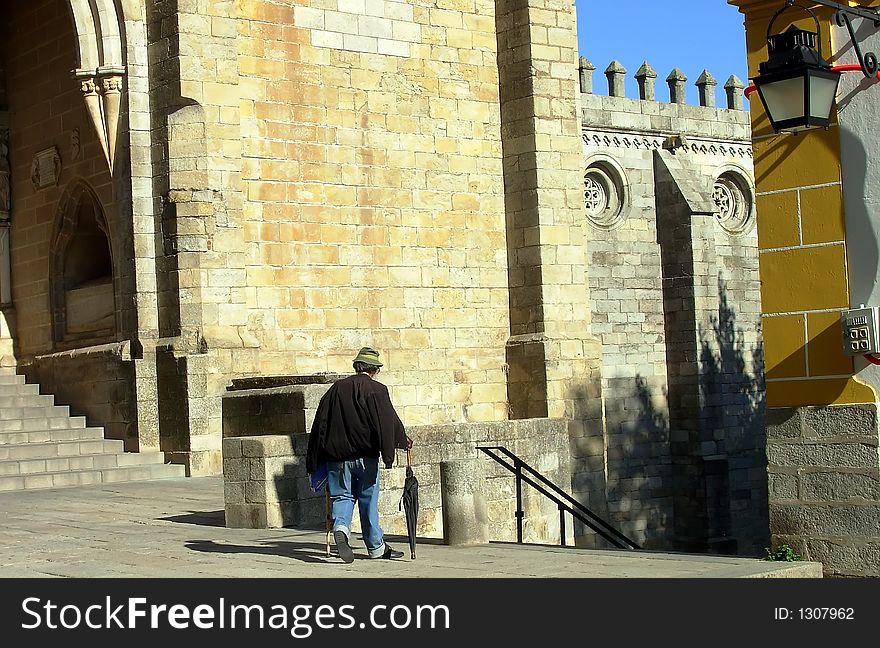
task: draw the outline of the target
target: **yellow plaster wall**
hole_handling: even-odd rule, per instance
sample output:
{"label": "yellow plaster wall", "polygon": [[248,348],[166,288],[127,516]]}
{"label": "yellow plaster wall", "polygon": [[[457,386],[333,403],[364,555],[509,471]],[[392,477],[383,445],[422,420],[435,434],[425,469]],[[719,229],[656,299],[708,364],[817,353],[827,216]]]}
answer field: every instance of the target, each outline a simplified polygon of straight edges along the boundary
{"label": "yellow plaster wall", "polygon": [[[839,131],[835,128],[809,131],[798,135],[774,135],[757,93],[752,95],[750,105],[753,125],[762,301],[768,407],[780,407],[875,402],[874,390],[853,378],[853,360],[842,353],[839,321],[840,311],[849,305]],[[750,79],[758,73],[759,63],[767,59],[766,33],[771,16],[783,6],[779,0],[731,0],[744,13]],[[802,29],[816,29],[811,18],[792,9],[777,20],[773,33],[786,29],[792,18]],[[816,7],[820,19],[823,52],[827,59],[831,49],[829,21],[833,10]]]}

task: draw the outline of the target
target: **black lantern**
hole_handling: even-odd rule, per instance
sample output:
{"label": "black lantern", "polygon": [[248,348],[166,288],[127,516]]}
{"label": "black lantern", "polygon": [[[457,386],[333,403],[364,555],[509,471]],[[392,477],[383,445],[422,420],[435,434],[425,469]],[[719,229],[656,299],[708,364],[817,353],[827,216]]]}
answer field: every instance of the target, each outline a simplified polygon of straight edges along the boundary
{"label": "black lantern", "polygon": [[780,14],[795,4],[789,1],[772,19],[768,28],[769,57],[767,61],[760,64],[758,76],[753,79],[775,132],[796,132],[815,127],[828,127],[840,79],[840,72],[834,71],[821,55],[821,43],[817,47],[819,32],[819,21],[815,14],[806,7],[798,6],[812,15],[816,23],[816,32],[807,31],[793,26],[781,34],[769,35],[774,23]]}

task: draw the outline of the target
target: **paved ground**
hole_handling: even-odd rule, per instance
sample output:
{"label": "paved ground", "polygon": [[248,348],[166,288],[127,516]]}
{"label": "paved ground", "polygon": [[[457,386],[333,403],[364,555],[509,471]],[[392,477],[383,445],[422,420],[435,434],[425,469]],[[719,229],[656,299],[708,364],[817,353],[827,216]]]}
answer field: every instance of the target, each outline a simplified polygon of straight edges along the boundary
{"label": "paved ground", "polygon": [[[819,563],[778,563],[752,559],[646,552],[604,551],[501,543],[465,548],[444,546],[436,540],[420,540],[415,562],[407,557],[398,561],[368,560],[361,541],[354,540],[356,562],[346,566],[335,556],[325,557],[324,534],[319,530],[280,529],[258,530],[228,529],[224,526],[222,477],[203,477],[0,494],[0,577],[294,577],[435,577],[458,578],[510,577],[629,578],[701,578],[822,577]],[[404,538],[392,542],[399,549],[406,549]]]}

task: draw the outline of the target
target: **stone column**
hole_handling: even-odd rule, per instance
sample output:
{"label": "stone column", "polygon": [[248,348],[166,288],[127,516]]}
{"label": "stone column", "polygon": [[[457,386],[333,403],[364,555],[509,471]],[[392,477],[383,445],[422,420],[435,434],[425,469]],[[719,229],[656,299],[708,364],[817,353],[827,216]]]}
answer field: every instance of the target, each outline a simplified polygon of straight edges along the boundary
{"label": "stone column", "polygon": [[162,216],[164,255],[160,253],[159,324],[162,343],[157,349],[157,374],[161,444],[174,462],[186,464],[189,475],[216,474],[221,470],[221,396],[234,368],[244,372],[254,363],[249,356],[245,290],[245,252],[241,219],[242,205],[239,115],[240,96],[237,46],[237,10],[235,2],[194,3],[190,11],[165,7],[166,15],[154,14],[161,40],[150,45],[156,69],[177,69],[179,77],[157,79],[153,90],[159,123],[153,123],[159,139],[167,142],[167,168],[155,178],[154,192],[165,197]]}
{"label": "stone column", "polygon": [[484,480],[481,460],[444,461],[440,463],[441,496],[444,543],[450,545],[487,544],[489,540],[488,512],[486,499],[482,487]]}
{"label": "stone column", "polygon": [[15,364],[14,347],[12,332],[14,325],[14,311],[11,292],[11,262],[10,247],[11,205],[11,171],[8,157],[9,131],[9,120],[8,113],[0,110],[0,311],[0,365],[7,366]]}
{"label": "stone column", "polygon": [[[577,42],[573,4],[565,0],[508,0],[498,4],[499,66],[506,219],[508,230],[508,254],[511,336],[507,342],[508,398],[511,418],[567,417],[573,444],[601,425],[601,348],[591,331],[585,236],[584,173],[577,71]],[[531,48],[518,47],[523,24],[530,28]],[[552,45],[546,41],[548,32],[555,34]],[[530,53],[524,59],[521,55],[524,49]]]}
{"label": "stone column", "polygon": [[725,221],[715,217],[719,208],[712,190],[715,178],[702,172],[698,163],[671,151],[654,151],[658,236],[661,249],[668,374],[669,421],[673,479],[673,523],[675,547],[681,551],[731,553],[754,551],[761,541],[760,530],[766,528],[766,489],[763,446],[764,422],[762,372],[758,339],[760,321],[754,288],[757,283],[757,238],[751,230],[733,234],[724,229]]}

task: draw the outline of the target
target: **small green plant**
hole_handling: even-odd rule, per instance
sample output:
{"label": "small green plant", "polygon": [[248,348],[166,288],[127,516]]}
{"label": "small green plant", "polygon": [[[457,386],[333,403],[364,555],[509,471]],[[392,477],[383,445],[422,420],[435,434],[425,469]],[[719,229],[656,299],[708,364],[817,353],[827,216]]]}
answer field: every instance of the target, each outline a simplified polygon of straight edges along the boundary
{"label": "small green plant", "polygon": [[802,557],[797,553],[787,544],[780,544],[772,553],[769,548],[765,548],[767,555],[763,560],[772,561],[785,561],[790,562],[802,560]]}

